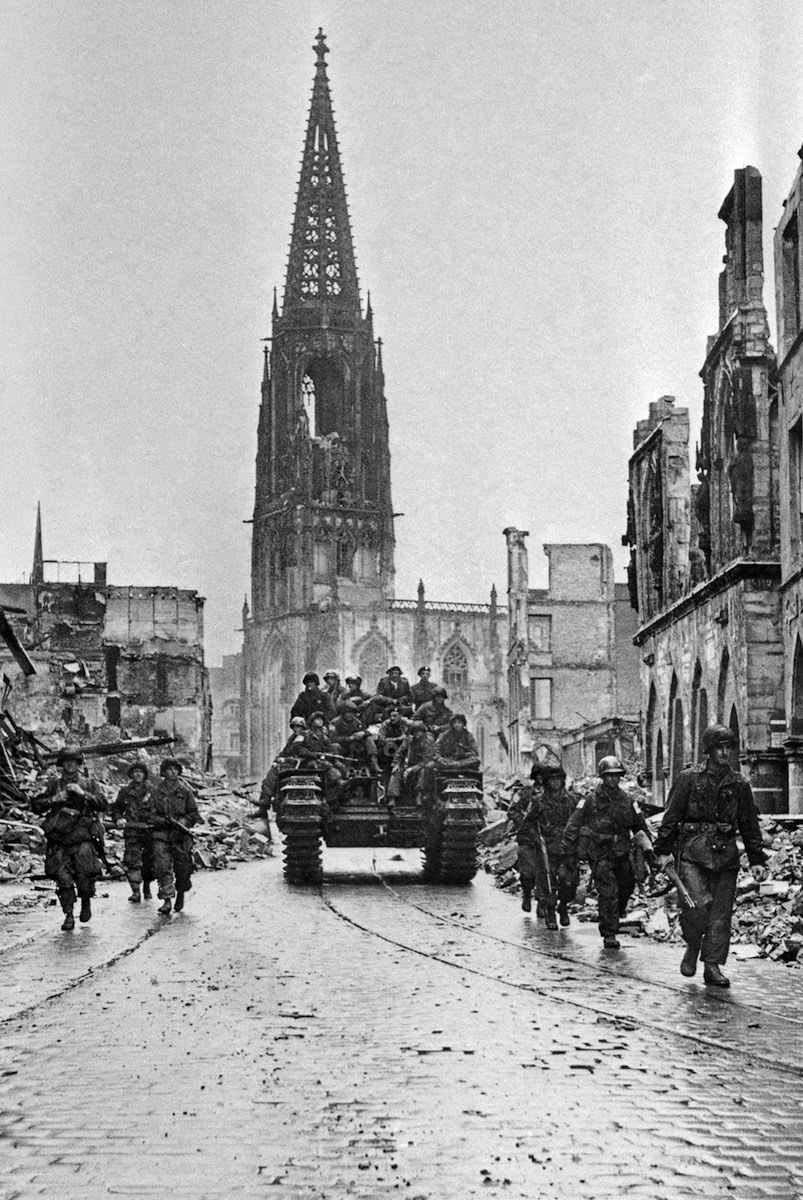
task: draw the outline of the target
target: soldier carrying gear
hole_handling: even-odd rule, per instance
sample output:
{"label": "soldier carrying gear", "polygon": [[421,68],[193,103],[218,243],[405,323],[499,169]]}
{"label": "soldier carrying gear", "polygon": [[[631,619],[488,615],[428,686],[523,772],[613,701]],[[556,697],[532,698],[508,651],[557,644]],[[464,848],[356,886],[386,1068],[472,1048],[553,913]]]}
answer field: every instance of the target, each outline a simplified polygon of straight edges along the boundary
{"label": "soldier carrying gear", "polygon": [[363,728],[356,706],[349,701],[334,723],[332,730],[333,741],[343,756],[353,758],[367,765],[371,775],[379,775],[376,743],[370,733]]}
{"label": "soldier carrying gear", "polygon": [[320,680],[317,674],[312,671],[303,676],[303,685],[304,689],[297,697],[291,709],[290,717],[301,716],[310,725],[312,715],[317,712],[322,714],[326,724],[335,718],[335,706],[332,698],[328,692],[320,688]]}
{"label": "soldier carrying gear", "polygon": [[410,684],[403,675],[400,667],[395,665],[388,668],[386,676],[379,680],[376,691],[377,698],[384,697],[386,701],[395,702],[404,715],[412,715],[413,705]]}
{"label": "soldier carrying gear", "polygon": [[476,742],[472,734],[468,731],[466,717],[461,713],[455,713],[450,717],[448,727],[436,740],[436,766],[442,769],[480,770],[480,757]]}
{"label": "soldier carrying gear", "polygon": [[345,687],[341,684],[339,674],[334,671],[326,671],[323,677],[325,694],[328,694],[336,710],[339,702],[345,692]]}
{"label": "soldier carrying gear", "polygon": [[110,809],[110,815],[114,821],[124,821],[124,845],[123,866],[131,888],[130,903],[140,903],[143,896],[147,899],[151,898],[150,883],[156,878],[153,837],[153,800],[148,783],[148,768],[144,762],[134,762],[127,771],[130,782],[120,789]]}
{"label": "soldier carrying gear", "polygon": [[340,785],[344,780],[343,772],[335,765],[335,761],[341,757],[335,749],[326,731],[325,717],[320,711],[311,715],[308,729],[296,746],[297,755],[304,762],[306,767],[324,772],[327,788],[327,800],[334,801],[337,797]]}
{"label": "soldier carrying gear", "polygon": [[340,695],[336,705],[338,713],[343,711],[348,703],[353,703],[362,716],[371,698],[368,694],[362,690],[362,679],[358,676],[348,676],[345,681],[346,688]]}
{"label": "soldier carrying gear", "polygon": [[398,709],[394,709],[386,720],[379,727],[376,738],[377,752],[380,766],[387,786],[393,766],[394,758],[406,735],[407,729],[407,723]]}
{"label": "soldier carrying gear", "polygon": [[601,783],[591,796],[581,801],[570,817],[561,840],[562,863],[559,872],[561,880],[569,886],[577,871],[580,839],[585,843],[592,876],[599,898],[599,928],[605,949],[618,949],[620,944],[617,938],[620,920],[635,889],[635,879],[630,853],[632,836],[641,831],[651,843],[650,833],[642,813],[619,786],[626,769],[615,755],[601,758],[598,768]]}
{"label": "soldier carrying gear", "polygon": [[446,704],[447,696],[446,690],[438,687],[433,694],[432,698],[424,703],[415,711],[413,719],[424,723],[436,740],[443,733],[447,730],[454,713]]}
{"label": "soldier carrying gear", "polygon": [[427,808],[435,799],[435,764],[436,750],[434,741],[426,726],[419,722],[413,722],[408,727],[409,731],[398,748],[394,757],[391,776],[387,792],[389,804],[393,805],[398,798]]}
{"label": "soldier carrying gear", "polygon": [[160,765],[161,779],[154,793],[154,854],[159,887],[157,896],[164,901],[157,911],[162,915],[169,916],[171,912],[171,902],[175,896],[173,907],[176,912],[183,910],[185,894],[191,887],[193,837],[189,830],[200,818],[194,793],[189,785],[179,777],[183,772],[183,764],[175,758],[165,758]]}
{"label": "soldier carrying gear", "polygon": [[[255,814],[269,823],[269,814],[271,807],[275,807],[280,773],[280,767],[283,761],[298,756],[297,750],[302,743],[308,727],[303,717],[292,717],[289,722],[291,731],[290,736],[270,767],[261,785],[260,796],[255,809]],[[270,827],[268,823],[268,837],[271,841]]]}
{"label": "soldier carrying gear", "polygon": [[694,905],[680,911],[680,925],[687,948],[679,968],[685,977],[695,976],[699,957],[704,963],[704,984],[716,987],[727,988],[730,982],[720,969],[727,959],[739,864],[737,833],[741,836],[755,881],[760,882],[766,875],[762,836],[751,787],[729,764],[729,754],[737,739],[729,728],[716,724],[705,730],[702,741],[706,762],[681,771],[671,791],[655,844],[659,868],[663,868],[675,857],[678,875]]}
{"label": "soldier carrying gear", "polygon": [[96,881],[101,876],[101,859],[99,853],[103,848],[103,831],[97,814],[107,809],[107,802],[98,783],[90,778],[82,779],[80,773],[83,757],[79,748],[66,747],[58,753],[57,765],[61,767],[61,776],[48,781],[44,791],[30,801],[33,811],[47,814],[41,826],[47,841],[45,875],[56,882],[57,892],[64,916],[62,930],[73,930],[75,923],[73,913],[77,895],[81,899],[80,922],[91,920],[91,903]]}
{"label": "soldier carrying gear", "polygon": [[431,671],[429,667],[423,666],[417,672],[420,681],[411,687],[411,694],[415,709],[419,709],[424,704],[432,700],[435,694],[440,690],[439,685],[431,681]]}
{"label": "soldier carrying gear", "polygon": [[565,788],[566,773],[559,764],[540,765],[539,776],[543,783],[543,793],[531,785],[523,787],[517,799],[510,808],[509,817],[514,823],[519,851],[517,865],[522,891],[522,910],[530,913],[532,892],[536,890],[537,916],[545,917],[547,929],[557,930],[556,909],[563,927],[570,925],[568,906],[576,893],[577,877],[575,872],[570,880],[560,873],[561,861],[561,841],[564,829],[575,807],[575,802]]}

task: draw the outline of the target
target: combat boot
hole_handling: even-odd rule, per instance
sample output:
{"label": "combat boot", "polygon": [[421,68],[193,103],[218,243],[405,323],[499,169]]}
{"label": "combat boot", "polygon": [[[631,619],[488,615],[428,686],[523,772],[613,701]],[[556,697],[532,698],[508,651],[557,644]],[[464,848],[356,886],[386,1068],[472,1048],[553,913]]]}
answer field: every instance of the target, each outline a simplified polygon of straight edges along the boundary
{"label": "combat boot", "polygon": [[128,898],[128,901],[132,903],[141,903],[141,899],[140,884],[131,883],[131,894]]}
{"label": "combat boot", "polygon": [[177,891],[173,906],[175,912],[179,912],[183,910],[184,904],[184,897],[185,893],[178,889]]}
{"label": "combat boot", "polygon": [[558,925],[555,914],[555,909],[549,908],[546,912],[546,928],[550,930],[558,930]]}
{"label": "combat boot", "polygon": [[61,926],[61,929],[66,931],[73,930],[75,926],[75,921],[72,909],[71,907],[69,910],[65,910],[65,915],[64,920]]}
{"label": "combat boot", "polygon": [[531,891],[524,890],[522,893],[522,900],[521,907],[523,911],[528,913],[531,912],[532,907],[531,900]]}
{"label": "combat boot", "polygon": [[150,900],[152,897],[150,886],[147,882],[143,886],[142,895],[144,899]]}
{"label": "combat boot", "polygon": [[709,986],[724,988],[730,987],[730,980],[722,973],[718,964],[712,963],[705,963],[704,968],[704,983]]}
{"label": "combat boot", "polygon": [[91,920],[92,915],[90,899],[84,896],[81,900],[81,906],[79,915],[79,919],[83,924]]}
{"label": "combat boot", "polygon": [[545,906],[543,900],[539,899],[536,905],[536,916],[539,918],[543,918],[545,915]]}
{"label": "combat boot", "polygon": [[688,978],[693,977],[696,973],[699,949],[688,944],[680,965],[680,971],[683,976]]}
{"label": "combat boot", "polygon": [[605,949],[620,949],[620,942],[614,935],[610,935],[605,937],[604,936],[603,944]]}
{"label": "combat boot", "polygon": [[161,906],[156,910],[160,915],[167,916],[171,915],[171,902],[169,898],[164,900]]}
{"label": "combat boot", "polygon": [[559,920],[562,927],[568,927],[570,924],[570,919],[567,906],[565,902],[561,902],[558,907]]}

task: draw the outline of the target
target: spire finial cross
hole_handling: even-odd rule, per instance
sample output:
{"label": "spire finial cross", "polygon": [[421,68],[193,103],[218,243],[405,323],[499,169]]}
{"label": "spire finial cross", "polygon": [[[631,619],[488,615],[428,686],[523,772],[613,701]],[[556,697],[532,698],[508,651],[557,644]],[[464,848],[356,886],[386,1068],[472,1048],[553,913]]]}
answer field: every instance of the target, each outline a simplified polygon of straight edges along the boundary
{"label": "spire finial cross", "polygon": [[320,26],[313,47],[317,57],[317,66],[325,69],[326,65],[325,56],[329,51],[322,28]]}

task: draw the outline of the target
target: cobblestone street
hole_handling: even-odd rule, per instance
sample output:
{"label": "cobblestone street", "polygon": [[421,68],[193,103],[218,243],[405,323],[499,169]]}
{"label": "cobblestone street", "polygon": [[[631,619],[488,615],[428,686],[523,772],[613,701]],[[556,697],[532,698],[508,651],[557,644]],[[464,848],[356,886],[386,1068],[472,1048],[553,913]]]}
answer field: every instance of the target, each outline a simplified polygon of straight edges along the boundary
{"label": "cobblestone street", "polygon": [[365,1198],[396,1194],[415,1200],[490,1197],[787,1197],[803,1197],[800,974],[768,963],[731,963],[732,991],[714,994],[678,975],[679,949],[624,937],[621,952],[603,954],[595,926],[579,925],[552,935],[482,877],[469,889],[432,888],[418,882],[416,853],[382,852],[373,875],[370,851],[326,851],[324,890],[286,888],[278,858],[227,872],[198,874],[185,913],[161,924],[152,904],[127,906],[123,886],[107,885],[91,925],[63,935],[54,908],[5,919],[0,987],[2,1055],[0,1094],[3,1145],[0,1192],[4,1200],[42,1196],[67,1200],[111,1196]]}

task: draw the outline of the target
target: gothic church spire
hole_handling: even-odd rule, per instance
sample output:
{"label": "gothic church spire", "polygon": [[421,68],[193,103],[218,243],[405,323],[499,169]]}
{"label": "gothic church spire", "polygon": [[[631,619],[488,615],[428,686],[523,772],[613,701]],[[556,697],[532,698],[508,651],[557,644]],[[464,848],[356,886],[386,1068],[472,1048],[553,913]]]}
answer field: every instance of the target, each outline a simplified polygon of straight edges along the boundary
{"label": "gothic church spire", "polygon": [[348,209],[325,59],[328,52],[323,32],[320,28],[314,46],[316,54],[316,70],[299,183],[284,295],[283,316],[288,317],[292,310],[327,309],[346,311],[353,317],[361,317],[360,298]]}

